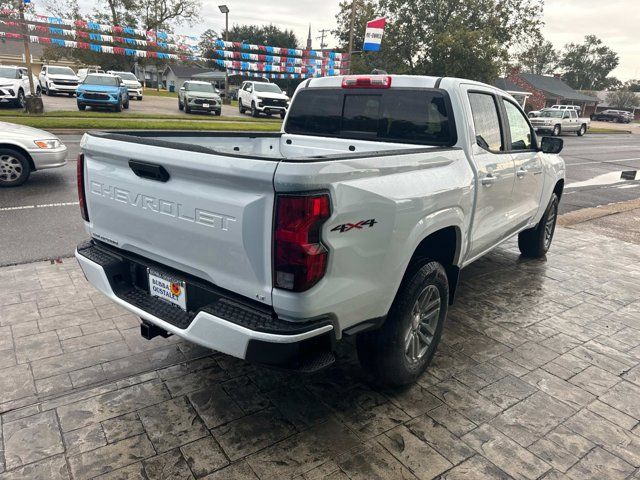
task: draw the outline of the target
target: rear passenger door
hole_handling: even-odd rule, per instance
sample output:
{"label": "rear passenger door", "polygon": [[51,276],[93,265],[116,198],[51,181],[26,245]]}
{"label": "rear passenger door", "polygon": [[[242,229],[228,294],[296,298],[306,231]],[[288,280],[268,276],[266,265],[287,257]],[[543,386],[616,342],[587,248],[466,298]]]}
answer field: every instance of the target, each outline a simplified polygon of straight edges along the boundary
{"label": "rear passenger door", "polygon": [[500,116],[501,109],[496,95],[489,91],[477,90],[472,87],[466,89],[473,126],[475,142],[471,146],[472,156],[478,171],[476,208],[471,233],[469,258],[476,257],[491,248],[511,234],[514,228],[512,213],[512,192],[514,184],[515,171],[513,158],[506,148],[505,128]]}
{"label": "rear passenger door", "polygon": [[[518,230],[530,223],[537,213],[543,188],[542,162],[541,153],[537,150],[536,136],[526,116],[518,106],[508,98],[501,98],[504,119],[506,124],[507,149],[511,152],[515,169],[515,179],[513,193],[513,217],[515,225]],[[565,111],[565,115],[569,115],[569,111]]]}

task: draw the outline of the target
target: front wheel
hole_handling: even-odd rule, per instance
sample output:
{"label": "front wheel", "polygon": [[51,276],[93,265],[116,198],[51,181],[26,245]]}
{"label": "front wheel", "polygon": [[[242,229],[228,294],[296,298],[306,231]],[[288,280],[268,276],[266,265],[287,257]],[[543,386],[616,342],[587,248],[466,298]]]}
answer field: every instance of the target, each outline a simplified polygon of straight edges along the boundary
{"label": "front wheel", "polygon": [[281,111],[280,114],[280,118],[284,120],[284,119],[286,115],[286,111]]}
{"label": "front wheel", "polygon": [[440,339],[447,312],[449,295],[448,280],[444,267],[438,262],[425,260],[415,266],[403,281],[383,326],[377,330],[359,334],[357,338],[358,357],[363,368],[373,374],[377,382],[384,386],[398,386],[414,383],[428,366],[435,352]]}
{"label": "front wheel", "polygon": [[553,129],[552,135],[555,136],[559,136],[561,133],[561,129],[560,125],[555,125]]}
{"label": "front wheel", "polygon": [[23,90],[21,88],[18,92],[18,95],[16,101],[16,105],[21,108],[24,108],[26,103],[25,95]]}
{"label": "front wheel", "polygon": [[548,251],[552,242],[555,230],[558,212],[559,200],[556,194],[553,193],[547,208],[542,218],[536,227],[521,232],[518,237],[518,244],[521,254],[526,257],[537,258],[543,257]]}
{"label": "front wheel", "polygon": [[115,106],[114,110],[119,113],[122,112],[123,106],[122,99],[120,98],[119,97],[117,105]]}
{"label": "front wheel", "polygon": [[178,103],[178,107],[181,112],[184,108],[184,105],[179,101]]}
{"label": "front wheel", "polygon": [[30,175],[31,169],[28,161],[23,154],[11,149],[0,149],[0,187],[13,187],[21,185],[26,182]]}
{"label": "front wheel", "polygon": [[238,102],[239,112],[240,114],[244,114],[245,112],[245,110],[243,106],[242,101],[240,98]]}
{"label": "front wheel", "polygon": [[129,109],[129,99],[127,99],[127,101],[123,104],[123,108],[125,109]]}
{"label": "front wheel", "polygon": [[81,111],[85,111],[86,109],[86,105],[82,104],[79,104],[77,105],[79,110]]}
{"label": "front wheel", "polygon": [[256,117],[256,119],[259,115],[259,112],[256,107],[255,102],[252,102],[251,111],[251,113],[252,117]]}

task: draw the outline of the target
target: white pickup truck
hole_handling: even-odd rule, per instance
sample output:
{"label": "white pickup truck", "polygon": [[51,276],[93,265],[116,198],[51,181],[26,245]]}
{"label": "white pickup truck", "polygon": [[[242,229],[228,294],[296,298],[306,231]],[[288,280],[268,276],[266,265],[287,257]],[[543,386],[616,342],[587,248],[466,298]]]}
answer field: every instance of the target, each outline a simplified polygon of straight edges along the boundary
{"label": "white pickup truck", "polygon": [[383,384],[408,384],[425,370],[438,344],[449,305],[453,300],[460,270],[512,236],[517,235],[523,256],[543,257],[551,244],[565,173],[561,138],[537,138],[520,106],[505,92],[484,84],[460,79],[410,76],[351,76],[309,79],[298,87],[281,133],[149,132],[87,133],[82,140],[78,168],[80,208],[91,239],[77,247],[76,256],[90,284],[141,318],[144,337],[173,334],[204,346],[252,362],[310,372],[331,365],[336,341],[356,334],[360,362]]}
{"label": "white pickup truck", "polygon": [[575,133],[579,136],[583,136],[588,130],[591,120],[585,117],[579,117],[577,110],[573,109],[548,108],[542,110],[529,120],[537,132],[544,132],[549,133],[555,136],[559,136],[563,133]]}

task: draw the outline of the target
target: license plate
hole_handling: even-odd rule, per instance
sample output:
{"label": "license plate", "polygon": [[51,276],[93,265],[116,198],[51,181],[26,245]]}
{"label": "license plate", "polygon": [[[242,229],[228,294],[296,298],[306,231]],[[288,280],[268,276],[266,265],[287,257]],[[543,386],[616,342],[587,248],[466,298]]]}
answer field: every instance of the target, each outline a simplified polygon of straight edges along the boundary
{"label": "license plate", "polygon": [[203,106],[205,108],[209,108],[210,104],[206,103],[204,103]]}
{"label": "license plate", "polygon": [[151,296],[159,298],[175,305],[186,311],[186,286],[184,281],[181,281],[163,273],[148,269],[149,288]]}

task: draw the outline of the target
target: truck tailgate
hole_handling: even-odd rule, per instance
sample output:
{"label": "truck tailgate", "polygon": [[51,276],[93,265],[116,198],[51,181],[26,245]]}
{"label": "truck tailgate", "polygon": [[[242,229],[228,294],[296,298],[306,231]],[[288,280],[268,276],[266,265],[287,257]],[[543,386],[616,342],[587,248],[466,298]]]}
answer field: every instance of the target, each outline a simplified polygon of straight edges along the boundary
{"label": "truck tailgate", "polygon": [[89,218],[88,229],[93,238],[130,252],[138,254],[179,271],[188,273],[223,288],[271,305],[271,262],[272,224],[274,197],[273,177],[278,161],[168,148],[162,146],[138,145],[128,141],[85,135],[81,146],[85,157],[85,187]]}

